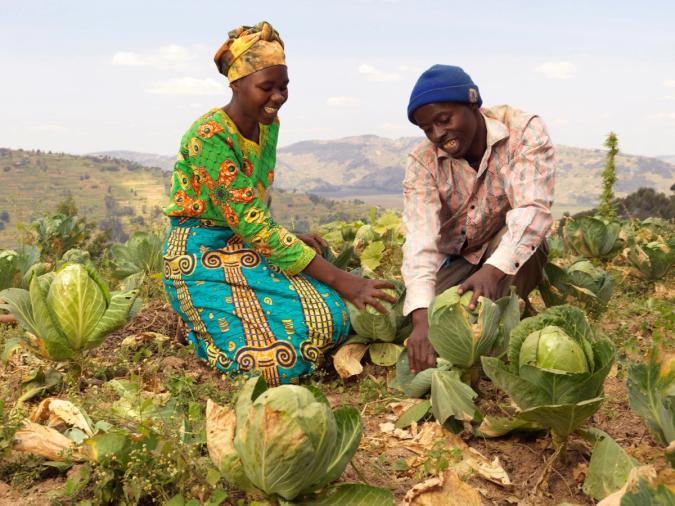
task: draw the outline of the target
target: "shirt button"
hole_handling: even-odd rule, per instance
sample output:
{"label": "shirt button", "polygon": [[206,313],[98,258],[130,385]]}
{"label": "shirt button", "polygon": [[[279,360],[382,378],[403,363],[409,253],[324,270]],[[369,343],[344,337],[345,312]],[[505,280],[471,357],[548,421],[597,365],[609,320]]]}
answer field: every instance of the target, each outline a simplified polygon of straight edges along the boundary
{"label": "shirt button", "polygon": [[516,262],[515,265],[515,266],[517,269],[520,265],[520,263]]}
{"label": "shirt button", "polygon": [[466,230],[465,229],[461,229],[461,234],[464,235],[466,234]]}
{"label": "shirt button", "polygon": [[534,245],[533,247],[532,245],[531,250],[534,251],[535,249]]}
{"label": "shirt button", "polygon": [[475,209],[476,206],[475,205],[471,205],[470,208],[471,210]]}

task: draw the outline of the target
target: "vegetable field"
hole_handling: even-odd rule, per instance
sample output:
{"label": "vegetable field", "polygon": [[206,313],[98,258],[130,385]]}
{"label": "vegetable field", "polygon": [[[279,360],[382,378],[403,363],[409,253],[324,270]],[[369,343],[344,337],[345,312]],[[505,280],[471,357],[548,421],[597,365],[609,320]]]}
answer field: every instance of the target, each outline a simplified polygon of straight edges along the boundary
{"label": "vegetable field", "polygon": [[436,367],[415,375],[409,369],[404,343],[411,326],[400,310],[405,291],[399,275],[404,237],[398,214],[373,212],[364,222],[333,222],[316,230],[331,243],[323,255],[339,267],[395,282],[397,301],[386,316],[349,307],[353,335],[334,355],[325,357],[326,368],[297,385],[269,388],[260,378],[227,378],[196,358],[161,289],[161,231],[140,232],[96,257],[89,253],[75,217],[44,216],[21,245],[0,252],[0,370],[0,504],[27,505],[43,504],[292,505],[545,505],[578,504],[627,505],[675,503],[675,245],[673,224],[657,220],[610,222],[594,217],[558,222],[549,239],[550,255],[544,283],[530,297],[536,315],[512,294],[496,301],[482,299],[474,312],[453,287],[435,299],[430,309],[430,339],[439,356]]}

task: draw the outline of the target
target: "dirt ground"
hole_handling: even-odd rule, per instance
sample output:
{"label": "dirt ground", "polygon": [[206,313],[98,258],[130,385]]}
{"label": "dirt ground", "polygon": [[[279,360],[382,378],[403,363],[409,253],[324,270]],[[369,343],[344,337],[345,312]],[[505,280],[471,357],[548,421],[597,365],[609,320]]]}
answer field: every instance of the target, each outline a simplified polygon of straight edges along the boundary
{"label": "dirt ground", "polygon": [[[523,433],[492,439],[476,437],[465,431],[460,437],[468,446],[477,450],[489,461],[497,459],[512,481],[512,486],[499,486],[476,475],[467,477],[465,481],[479,492],[484,505],[534,504],[538,505],[589,504],[595,503],[583,493],[582,488],[590,455],[590,446],[580,438],[572,437],[564,459],[557,460],[535,493],[533,490],[553,453],[550,436],[544,433]],[[418,455],[383,431],[382,425],[395,419],[390,405],[403,399],[403,394],[387,386],[393,377],[393,370],[368,364],[358,378],[342,381],[330,366],[315,381],[333,405],[353,405],[361,412],[364,428],[360,448],[340,481],[359,481],[391,489],[399,502],[418,481],[428,477],[418,465],[416,469],[405,464],[413,460],[433,460],[433,455]],[[177,336],[177,318],[164,302],[158,300],[150,303],[124,328],[110,336],[90,357],[97,371],[104,371],[107,378],[138,373],[141,377],[151,371],[155,378],[145,377],[146,381],[165,382],[178,375],[188,376],[198,384],[210,385],[225,398],[233,393],[231,382],[186,351]],[[628,340],[619,343],[622,356],[606,381],[604,405],[587,423],[608,433],[631,455],[643,463],[664,467],[663,449],[655,443],[645,425],[629,407],[625,379],[625,359],[637,357],[649,348],[652,330],[660,325],[655,316],[633,314],[640,309],[629,301],[632,295],[616,301],[600,322],[600,328],[609,334]],[[68,475],[54,471],[37,473],[34,480],[18,479],[16,470],[12,471],[11,457],[2,464],[0,487],[0,505],[16,506],[50,504],[53,499],[50,494],[64,485]],[[115,354],[122,340],[131,335],[139,335],[145,332],[153,332],[170,337],[159,356],[151,356],[137,364],[125,366]],[[11,391],[18,388],[21,376],[35,364],[30,357],[22,355],[0,369],[0,377],[8,407],[14,397]],[[488,381],[482,378],[478,386],[481,396],[480,407],[484,410],[506,398]],[[103,382],[94,374],[83,379],[81,396],[90,388]],[[244,496],[233,492],[228,501]]]}

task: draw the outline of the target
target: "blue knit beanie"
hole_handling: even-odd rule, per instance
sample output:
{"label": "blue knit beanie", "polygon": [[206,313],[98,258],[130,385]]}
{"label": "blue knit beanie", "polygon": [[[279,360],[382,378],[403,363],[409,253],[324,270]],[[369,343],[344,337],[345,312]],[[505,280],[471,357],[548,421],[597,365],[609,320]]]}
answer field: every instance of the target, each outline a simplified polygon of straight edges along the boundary
{"label": "blue knit beanie", "polygon": [[444,65],[434,65],[424,72],[417,81],[412,91],[407,110],[409,120],[415,125],[413,114],[418,108],[431,103],[448,102],[454,102],[482,105],[482,101],[478,88],[467,73],[461,67]]}

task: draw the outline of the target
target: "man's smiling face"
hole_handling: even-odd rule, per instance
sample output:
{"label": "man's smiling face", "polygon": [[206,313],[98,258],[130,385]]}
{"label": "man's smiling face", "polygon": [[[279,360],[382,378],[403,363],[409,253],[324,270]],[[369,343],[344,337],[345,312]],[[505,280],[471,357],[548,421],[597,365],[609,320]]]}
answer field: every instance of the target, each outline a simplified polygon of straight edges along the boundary
{"label": "man's smiling face", "polygon": [[436,146],[444,151],[453,158],[464,158],[472,145],[478,128],[476,113],[477,108],[463,103],[444,102],[427,104],[417,109],[413,115],[415,122],[424,132],[427,138]]}

